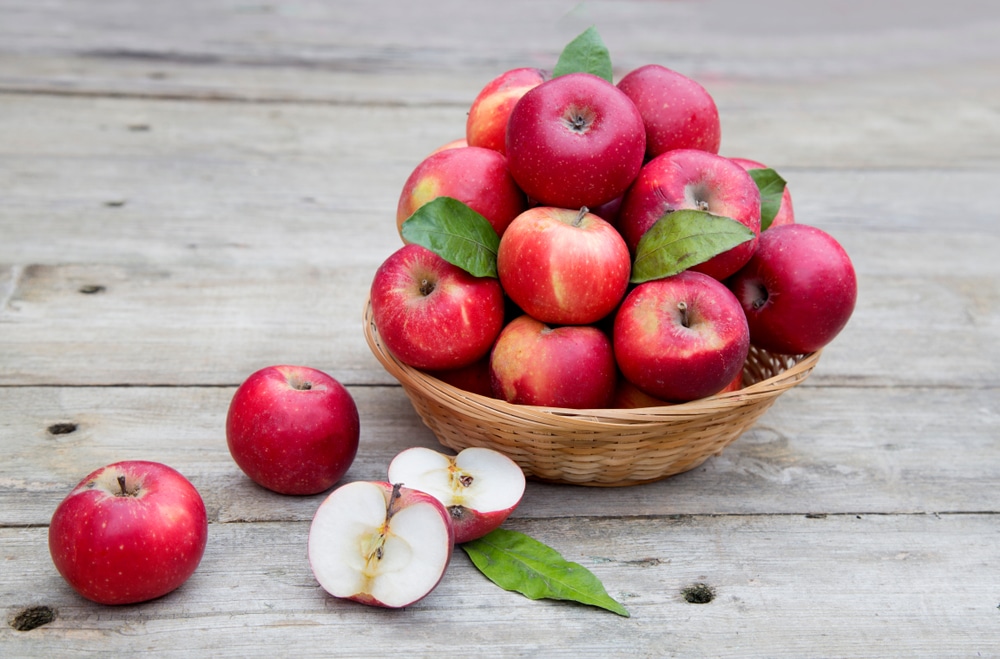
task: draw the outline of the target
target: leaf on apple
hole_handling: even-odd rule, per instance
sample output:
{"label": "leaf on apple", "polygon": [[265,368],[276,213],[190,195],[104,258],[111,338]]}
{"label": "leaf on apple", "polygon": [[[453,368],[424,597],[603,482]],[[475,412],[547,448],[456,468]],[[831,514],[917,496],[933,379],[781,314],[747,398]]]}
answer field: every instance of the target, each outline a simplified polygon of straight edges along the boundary
{"label": "leaf on apple", "polygon": [[768,228],[779,211],[786,182],[776,171],[770,168],[754,168],[747,171],[756,183],[761,195],[761,231]]}
{"label": "leaf on apple", "polygon": [[552,77],[554,78],[565,74],[583,72],[592,74],[613,83],[613,72],[609,52],[595,27],[590,27],[578,36],[564,48],[553,70]]}
{"label": "leaf on apple", "polygon": [[743,224],[731,218],[711,214],[705,211],[684,209],[670,212],[659,219],[639,240],[632,269],[631,283],[637,284],[674,275],[752,239],[755,233]]}
{"label": "leaf on apple", "polygon": [[498,277],[496,263],[500,237],[486,218],[463,202],[451,197],[438,197],[420,207],[401,225],[401,236],[408,242],[418,244],[432,251],[450,263],[477,277]]}
{"label": "leaf on apple", "polygon": [[530,599],[546,599],[567,600],[602,608],[625,617],[631,616],[625,607],[608,595],[604,587],[594,574],[579,564],[566,561],[557,551],[522,533],[504,529],[497,529],[481,538],[460,545],[473,563],[485,576],[505,590],[518,592]]}

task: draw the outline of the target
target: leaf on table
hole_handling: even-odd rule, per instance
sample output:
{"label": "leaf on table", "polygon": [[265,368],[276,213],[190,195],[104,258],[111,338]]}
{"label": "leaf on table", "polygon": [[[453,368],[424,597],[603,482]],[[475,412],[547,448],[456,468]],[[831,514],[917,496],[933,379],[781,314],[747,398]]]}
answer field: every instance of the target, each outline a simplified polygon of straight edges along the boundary
{"label": "leaf on table", "polygon": [[752,239],[755,235],[753,231],[741,223],[731,218],[711,214],[705,211],[684,209],[670,212],[658,220],[639,240],[632,270],[631,283],[637,284],[674,275]]}
{"label": "leaf on table", "polygon": [[613,73],[611,59],[607,48],[595,27],[590,27],[565,46],[552,72],[552,78],[571,73],[583,72],[592,74],[613,83]]}
{"label": "leaf on table", "polygon": [[486,218],[459,200],[449,197],[438,197],[420,207],[402,224],[401,233],[404,240],[420,245],[434,252],[450,263],[478,277],[498,277],[496,262],[499,245],[499,236]]}
{"label": "leaf on table", "polygon": [[761,231],[768,228],[779,211],[786,182],[776,171],[770,168],[755,168],[747,171],[760,189],[761,201]]}
{"label": "leaf on table", "polygon": [[579,564],[567,561],[554,549],[522,533],[504,529],[497,529],[481,538],[460,545],[473,563],[485,576],[505,590],[518,592],[530,599],[546,599],[567,600],[602,608],[628,618],[630,613],[619,603],[608,595],[604,587],[595,575]]}

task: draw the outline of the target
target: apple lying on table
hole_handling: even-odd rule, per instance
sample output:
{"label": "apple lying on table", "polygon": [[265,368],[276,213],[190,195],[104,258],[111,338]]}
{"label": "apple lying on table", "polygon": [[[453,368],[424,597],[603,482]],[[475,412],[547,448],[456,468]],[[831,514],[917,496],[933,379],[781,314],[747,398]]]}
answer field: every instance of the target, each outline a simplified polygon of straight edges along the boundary
{"label": "apple lying on table", "polygon": [[318,507],[310,526],[307,548],[308,558],[313,573],[322,588],[335,597],[348,599],[371,605],[392,608],[405,607],[425,597],[437,586],[448,567],[455,543],[454,529],[448,512],[438,500],[429,494],[397,484],[383,482],[355,481],[336,488]]}
{"label": "apple lying on table", "polygon": [[479,538],[499,527],[520,503],[526,486],[524,473],[513,460],[499,452],[488,448],[469,447],[452,456],[424,447],[412,447],[396,455],[388,467],[389,480],[430,494],[439,500],[450,513],[455,533],[455,542],[459,544]]}
{"label": "apple lying on table", "polygon": [[56,568],[74,590],[87,599],[103,604],[132,604],[158,598],[178,588],[194,573],[202,558],[208,538],[207,516],[203,500],[193,485],[174,468],[155,462],[134,460],[118,462],[96,470],[84,478],[57,507],[52,517],[48,535],[49,551]]}
{"label": "apple lying on table", "polygon": [[547,71],[531,67],[520,67],[502,73],[490,81],[476,96],[470,108],[466,122],[466,138],[468,145],[492,149],[505,154],[506,130],[510,112],[523,95],[549,78]]}
{"label": "apple lying on table", "polygon": [[256,483],[278,493],[292,495],[311,495],[327,490],[342,478],[352,464],[358,450],[360,431],[359,414],[353,397],[341,383],[322,371],[307,366],[277,365],[260,369],[249,376],[237,389],[231,401],[226,420],[227,445],[234,460],[243,472]]}
{"label": "apple lying on table", "polygon": [[854,310],[857,296],[857,281],[852,262],[841,244],[825,231],[808,225],[796,223],[771,228],[763,232],[756,252],[747,264],[729,280],[728,284],[741,304],[748,322],[751,342],[760,348],[780,354],[803,354],[817,351],[832,341],[846,325]]}

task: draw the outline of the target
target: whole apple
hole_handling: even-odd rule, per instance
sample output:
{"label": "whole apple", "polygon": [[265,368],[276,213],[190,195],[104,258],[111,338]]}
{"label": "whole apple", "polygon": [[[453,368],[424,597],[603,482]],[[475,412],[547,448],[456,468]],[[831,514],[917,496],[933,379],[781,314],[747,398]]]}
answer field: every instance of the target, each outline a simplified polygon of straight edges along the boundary
{"label": "whole apple", "polygon": [[539,85],[549,77],[547,72],[539,68],[523,67],[506,71],[493,79],[478,93],[471,106],[466,120],[466,140],[469,145],[492,149],[505,154],[506,129],[510,113],[514,106],[527,91]]}
{"label": "whole apple", "polygon": [[509,322],[500,334],[491,354],[491,379],[495,397],[516,404],[583,409],[607,408],[613,396],[617,377],[617,373],[611,341],[603,331],[588,325],[549,326],[527,315],[523,315]]}
{"label": "whole apple", "polygon": [[615,317],[613,336],[615,358],[623,376],[648,395],[665,401],[682,402],[703,398],[720,392],[735,379],[742,369],[749,350],[749,333],[746,319],[738,301],[724,284],[705,274],[688,270],[670,277],[646,282],[635,287],[626,297]]}
{"label": "whole apple", "polygon": [[736,220],[755,232],[754,238],[690,268],[722,280],[735,272],[753,255],[760,232],[760,192],[752,177],[740,166],[728,158],[697,149],[678,149],[661,154],[644,165],[639,175],[624,197],[616,224],[633,255],[640,239],[660,218],[673,211],[684,209],[699,210]]}
{"label": "whole apple", "polygon": [[526,313],[543,323],[560,324],[591,324],[610,314],[620,302],[628,286],[631,267],[630,253],[621,235],[610,223],[587,211],[540,206],[529,209],[514,219],[500,241],[497,258],[497,268],[501,285],[513,302]]}
{"label": "whole apple", "polygon": [[487,355],[505,320],[505,297],[499,281],[491,277],[476,277],[420,245],[408,244],[396,251],[381,264],[374,275],[370,290],[372,318],[384,345],[398,359],[411,367],[431,371],[457,369],[471,364]]}
{"label": "whole apple", "polygon": [[402,223],[419,208],[433,199],[444,196],[455,198],[464,203],[487,219],[500,236],[511,221],[527,207],[527,199],[510,174],[505,156],[495,150],[472,146],[453,146],[435,150],[417,165],[404,183],[397,205],[397,228],[401,233]]}
{"label": "whole apple", "polygon": [[645,148],[645,132],[640,114],[630,99],[610,82],[588,73],[571,73],[547,80],[525,93],[511,111],[507,127],[506,148],[509,170],[520,187],[538,204],[573,209],[599,206],[620,196],[632,182],[642,165]]}
{"label": "whole apple", "polygon": [[[784,188],[780,205],[778,212],[772,220],[768,228],[794,223],[794,211],[791,194],[787,184]],[[731,157],[732,160],[748,171],[754,169],[767,169],[767,166],[758,161],[744,158],[735,157]]]}
{"label": "whole apple", "polygon": [[721,145],[721,125],[719,113],[713,97],[700,83],[685,75],[657,64],[649,64],[633,70],[624,76],[616,85],[634,102],[643,120],[646,134],[646,160],[651,159],[670,150],[688,148],[718,153]]}
{"label": "whole apple", "polygon": [[277,365],[260,369],[249,376],[237,389],[230,403],[226,423],[227,444],[232,457],[243,472],[256,483],[278,493],[292,495],[310,495],[326,491],[342,478],[353,462],[359,445],[360,428],[359,415],[354,399],[342,384],[322,371],[307,366]]}
{"label": "whole apple", "polygon": [[852,262],[841,244],[829,234],[816,227],[797,223],[772,228],[762,233],[757,251],[750,260],[728,283],[742,306],[748,321],[751,343],[775,354],[804,354],[816,351],[831,342],[846,325],[855,308],[857,295],[857,279]]}
{"label": "whole apple", "polygon": [[118,462],[96,470],[83,479],[56,508],[49,528],[48,541],[51,557],[56,568],[74,590],[85,598],[103,604],[131,604],[158,598],[178,588],[194,573],[202,558],[208,538],[207,516],[203,500],[193,485],[176,470],[160,463],[136,460]]}

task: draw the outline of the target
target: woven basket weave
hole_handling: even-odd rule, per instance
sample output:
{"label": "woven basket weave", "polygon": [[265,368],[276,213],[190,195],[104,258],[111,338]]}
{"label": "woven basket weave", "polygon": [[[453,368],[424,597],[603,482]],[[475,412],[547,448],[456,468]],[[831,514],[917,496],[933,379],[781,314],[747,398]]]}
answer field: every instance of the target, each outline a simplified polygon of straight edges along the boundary
{"label": "woven basket weave", "polygon": [[364,333],[370,349],[387,371],[399,381],[418,415],[443,445],[456,451],[472,446],[487,447],[502,452],[519,464],[530,479],[590,486],[628,486],[659,480],[694,468],[721,451],[755,423],[782,393],[804,381],[818,362],[820,352],[797,356],[775,355],[752,347],[744,369],[744,389],[687,403],[635,409],[579,410],[518,405],[462,390],[398,361],[380,342],[369,302],[364,313]]}

